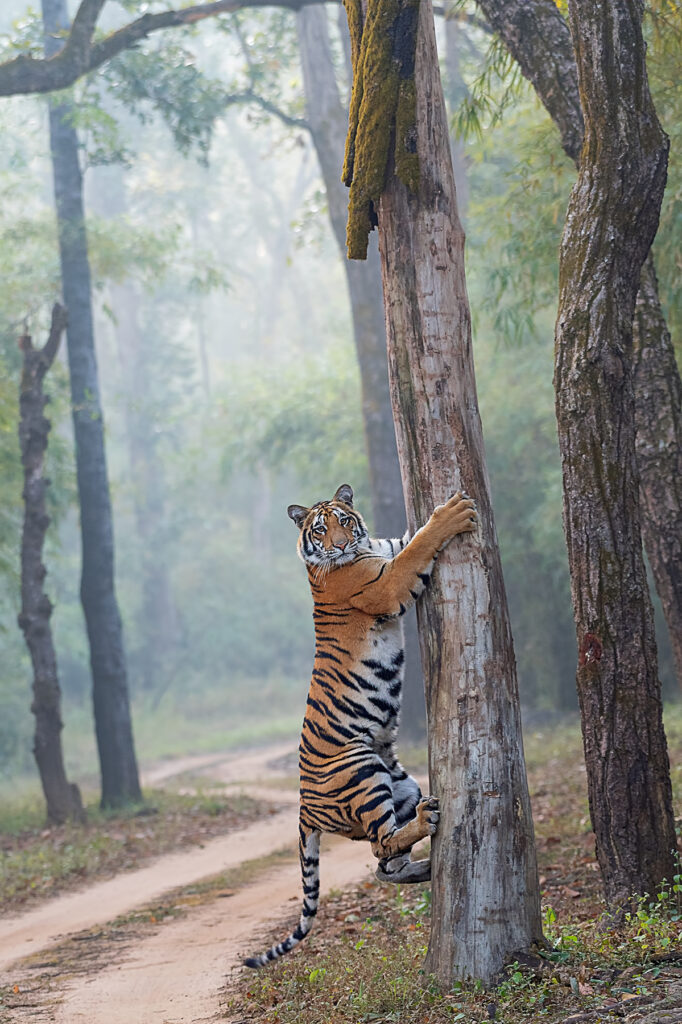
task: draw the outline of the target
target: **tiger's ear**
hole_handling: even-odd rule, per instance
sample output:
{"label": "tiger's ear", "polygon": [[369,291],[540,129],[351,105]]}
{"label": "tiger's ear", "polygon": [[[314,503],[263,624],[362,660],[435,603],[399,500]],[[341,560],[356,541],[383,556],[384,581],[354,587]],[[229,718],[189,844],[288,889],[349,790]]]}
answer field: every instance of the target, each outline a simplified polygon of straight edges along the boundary
{"label": "tiger's ear", "polygon": [[293,504],[287,507],[287,515],[293,520],[299,529],[302,527],[306,517],[308,515],[309,509],[299,505]]}
{"label": "tiger's ear", "polygon": [[342,502],[351,508],[353,507],[353,491],[350,485],[346,484],[342,484],[337,490],[332,500]]}

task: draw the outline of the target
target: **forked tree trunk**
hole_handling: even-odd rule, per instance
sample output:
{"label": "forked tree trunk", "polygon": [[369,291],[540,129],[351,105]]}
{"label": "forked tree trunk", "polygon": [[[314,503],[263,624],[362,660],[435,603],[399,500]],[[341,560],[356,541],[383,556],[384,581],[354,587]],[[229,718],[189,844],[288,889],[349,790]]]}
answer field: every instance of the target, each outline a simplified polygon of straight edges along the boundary
{"label": "forked tree trunk", "polygon": [[615,912],[625,906],[633,893],[653,893],[663,877],[672,878],[675,837],[668,758],[663,724],[655,638],[641,542],[636,458],[632,361],[632,325],[641,269],[656,232],[666,176],[668,142],[659,125],[649,92],[641,27],[642,3],[629,0],[569,0],[569,16],[576,54],[585,127],[578,177],[571,195],[561,248],[559,309],[556,330],[556,406],[564,485],[564,514],[579,655],[577,676],[592,819],[607,900]]}
{"label": "forked tree trunk", "polygon": [[20,398],[19,434],[24,478],[24,518],[21,549],[21,610],[18,621],[30,653],[34,675],[32,711],[35,717],[34,753],[46,802],[48,822],[60,824],[68,820],[83,821],[84,813],[78,787],[68,782],[64,765],[61,738],[61,700],[56,657],[50,624],[52,605],[42,586],[47,572],[42,560],[44,540],[50,520],[46,507],[45,494],[50,481],[43,475],[44,459],[51,423],[43,414],[48,399],[43,392],[43,381],[55,357],[66,322],[66,310],[56,305],[53,310],[50,334],[44,348],[35,350],[30,337],[24,336],[20,341],[23,358]]}
{"label": "forked tree trunk", "polygon": [[426,967],[445,988],[461,977],[493,981],[507,959],[542,937],[534,838],[523,754],[515,661],[489,489],[473,367],[469,309],[464,276],[464,237],[457,211],[448,130],[438,65],[431,0],[418,3],[415,80],[417,109],[416,142],[420,173],[419,194],[413,195],[389,169],[378,212],[392,399],[410,529],[424,523],[436,505],[461,488],[477,499],[481,523],[479,534],[451,543],[439,558],[439,567],[419,609],[427,703],[431,792],[441,800],[441,818],[432,853],[432,928]]}
{"label": "forked tree trunk", "polygon": [[[325,186],[332,229],[343,260],[349,294],[354,339],[361,379],[363,424],[368,458],[374,528],[379,537],[402,537],[406,527],[405,505],[397,451],[388,379],[385,324],[379,255],[376,245],[370,246],[367,261],[360,263],[346,259],[346,237],[347,191],[341,182],[339,170],[343,161],[347,123],[347,117],[336,80],[328,30],[327,13],[324,6],[308,6],[297,13],[297,27],[306,100],[306,113]],[[401,734],[413,740],[423,740],[425,729],[424,695],[415,615],[412,611],[405,623],[406,657]]]}
{"label": "forked tree trunk", "polygon": [[[50,138],[59,241],[62,289],[69,316],[67,343],[81,523],[82,555],[81,597],[87,627],[93,683],[93,704],[102,783],[102,805],[115,806],[141,797],[133,739],[121,619],[115,594],[113,525],[107,471],[92,314],[90,274],[77,135],[70,118],[73,106],[63,98],[49,103]],[[51,57],[61,49],[69,24],[65,0],[42,0],[46,56]]]}
{"label": "forked tree trunk", "polygon": [[[636,430],[636,451],[639,476],[643,538],[670,638],[678,683],[682,689],[682,385],[674,351],[659,299],[653,256],[650,252],[642,270],[633,330],[634,360],[633,376]],[[477,3],[532,86],[558,128],[565,153],[578,163],[584,130],[578,85],[578,73],[569,29],[554,0],[477,0]]]}

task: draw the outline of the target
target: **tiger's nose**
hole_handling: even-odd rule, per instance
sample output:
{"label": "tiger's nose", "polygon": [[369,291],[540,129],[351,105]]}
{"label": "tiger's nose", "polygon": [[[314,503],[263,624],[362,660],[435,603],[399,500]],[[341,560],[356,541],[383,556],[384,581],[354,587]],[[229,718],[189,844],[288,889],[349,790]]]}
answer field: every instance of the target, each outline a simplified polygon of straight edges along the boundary
{"label": "tiger's nose", "polygon": [[335,543],[335,547],[339,548],[339,550],[344,551],[346,546],[347,546],[348,541],[343,541],[345,542],[337,542]]}

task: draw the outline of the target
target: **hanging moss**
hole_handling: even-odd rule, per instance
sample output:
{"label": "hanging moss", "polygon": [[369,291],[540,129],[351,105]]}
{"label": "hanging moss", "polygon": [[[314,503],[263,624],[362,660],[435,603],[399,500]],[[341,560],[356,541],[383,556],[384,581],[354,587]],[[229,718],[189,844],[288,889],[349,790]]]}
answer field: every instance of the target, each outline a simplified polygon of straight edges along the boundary
{"label": "hanging moss", "polygon": [[396,126],[395,149],[395,170],[398,177],[414,194],[418,191],[420,175],[419,162],[417,151],[416,106],[416,88],[413,75],[411,78],[402,80],[399,87],[399,94],[395,120]]}
{"label": "hanging moss", "polygon": [[353,86],[351,94],[349,109],[349,121],[342,176],[343,183],[348,187],[352,184],[355,148],[355,138],[357,129],[360,105],[362,97],[362,78],[359,72],[359,58],[362,35],[362,0],[344,0],[344,6],[346,11],[349,28],[351,47],[351,62],[354,70],[353,77]]}
{"label": "hanging moss", "polygon": [[366,259],[369,232],[376,223],[375,205],[384,189],[391,139],[395,137],[395,163],[397,176],[415,193],[419,187],[419,167],[416,143],[416,91],[414,81],[414,60],[419,0],[368,0],[364,28],[362,22],[361,0],[344,0],[349,22],[353,68],[353,80],[343,179],[350,188],[347,234],[348,257],[352,259]]}

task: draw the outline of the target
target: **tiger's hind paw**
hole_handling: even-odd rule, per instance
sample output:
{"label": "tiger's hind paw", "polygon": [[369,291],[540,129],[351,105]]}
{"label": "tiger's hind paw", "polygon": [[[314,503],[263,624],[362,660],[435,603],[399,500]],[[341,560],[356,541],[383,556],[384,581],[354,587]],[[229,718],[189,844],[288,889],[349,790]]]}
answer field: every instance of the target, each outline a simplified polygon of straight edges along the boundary
{"label": "tiger's hind paw", "polygon": [[420,822],[424,827],[425,831],[424,835],[434,835],[437,831],[440,813],[438,799],[434,797],[429,797],[424,799],[417,805],[416,814]]}
{"label": "tiger's hind paw", "polygon": [[398,870],[393,872],[384,870],[384,866],[390,867],[390,862],[382,861],[375,871],[375,876],[379,881],[400,884],[425,882],[431,880],[431,867],[429,858],[415,861],[407,861]]}

